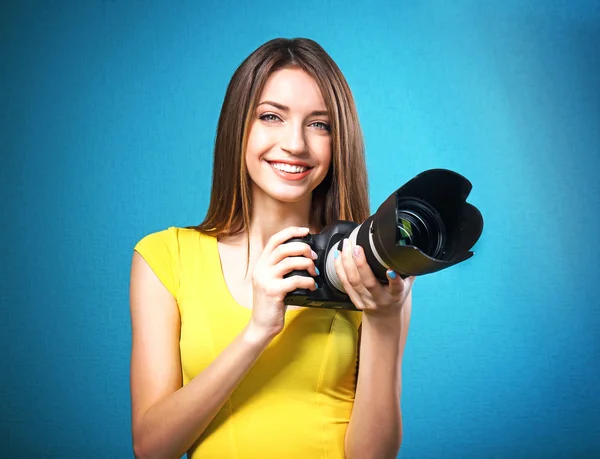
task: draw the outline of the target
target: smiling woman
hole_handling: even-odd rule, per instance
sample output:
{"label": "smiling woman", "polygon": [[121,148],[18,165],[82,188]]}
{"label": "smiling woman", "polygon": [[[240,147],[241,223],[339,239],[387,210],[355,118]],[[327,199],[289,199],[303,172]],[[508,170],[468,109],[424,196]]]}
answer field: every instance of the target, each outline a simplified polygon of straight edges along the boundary
{"label": "smiling woman", "polygon": [[[322,182],[313,190],[311,208],[311,226],[322,227],[328,222],[338,219],[361,221],[369,216],[369,208],[363,138],[352,93],[340,69],[322,47],[308,39],[275,39],[258,48],[237,69],[229,84],[219,119],[214,155],[213,181],[210,204],[206,217],[197,229],[207,234],[234,234],[249,228],[251,201],[250,179],[244,161],[250,145],[250,133],[257,127],[259,119],[268,124],[283,123],[286,127],[280,134],[294,133],[285,122],[293,109],[291,129],[298,123],[298,116],[309,116],[314,128],[323,132],[331,152],[331,166]],[[282,139],[286,142],[306,141],[307,129],[301,138]],[[287,99],[276,100],[279,95]],[[295,77],[290,80],[281,77]]]}
{"label": "smiling woman", "polygon": [[324,179],[328,173],[331,161],[331,139],[328,113],[320,90],[315,80],[303,70],[295,68],[286,68],[273,73],[266,82],[256,110],[257,115],[251,124],[245,156],[248,173],[252,182],[252,202],[263,199],[292,203],[305,202],[302,207],[309,210],[312,192]]}
{"label": "smiling woman", "polygon": [[[364,312],[287,307],[282,299],[296,288],[316,290],[316,255],[306,243],[286,241],[312,233],[339,219],[361,222],[369,216],[367,185],[362,136],[352,94],[339,68],[318,44],[309,39],[275,39],[258,48],[237,68],[227,89],[217,129],[211,198],[206,218],[199,226],[169,229],[146,236],[135,246],[131,275],[132,360],[131,367],[132,425],[136,457],[178,457],[187,452],[190,458],[383,458],[395,458],[401,442],[401,363],[410,314],[412,281],[390,273],[388,286],[376,281],[360,247],[347,242],[335,262],[339,278],[358,309],[370,305]],[[305,270],[313,276],[286,275],[295,270]]]}

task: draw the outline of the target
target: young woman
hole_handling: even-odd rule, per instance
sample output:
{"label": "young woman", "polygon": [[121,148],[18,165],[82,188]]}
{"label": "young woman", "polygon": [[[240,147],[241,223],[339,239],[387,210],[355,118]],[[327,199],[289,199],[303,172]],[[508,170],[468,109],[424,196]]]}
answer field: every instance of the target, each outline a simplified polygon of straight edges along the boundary
{"label": "young woman", "polygon": [[384,285],[374,278],[361,248],[346,240],[334,266],[353,303],[361,312],[284,306],[284,296],[297,288],[318,289],[313,277],[283,276],[293,270],[305,270],[317,276],[311,246],[301,242],[283,243],[291,238],[319,232],[329,222],[340,219],[361,222],[369,216],[366,173],[362,136],[352,95],[346,81],[336,64],[316,42],[306,39],[275,39],[258,48],[238,67],[227,89],[217,129],[211,199],[206,219],[198,227],[172,228],[146,236],[135,246],[131,274],[132,359],[131,364],[132,429],[136,457],[177,458],[186,453],[192,458],[286,458],[378,458],[395,458],[400,448],[402,429],[400,404],[402,356],[410,320],[412,277],[405,280],[388,271],[389,283]]}

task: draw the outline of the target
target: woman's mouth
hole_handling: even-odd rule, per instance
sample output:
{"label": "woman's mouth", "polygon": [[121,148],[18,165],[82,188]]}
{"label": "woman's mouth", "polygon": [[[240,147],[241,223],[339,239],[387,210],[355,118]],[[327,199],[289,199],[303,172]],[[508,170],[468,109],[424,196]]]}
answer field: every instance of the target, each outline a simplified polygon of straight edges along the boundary
{"label": "woman's mouth", "polygon": [[299,180],[307,176],[313,168],[306,165],[300,164],[293,164],[278,162],[268,162],[271,167],[277,175],[287,180]]}

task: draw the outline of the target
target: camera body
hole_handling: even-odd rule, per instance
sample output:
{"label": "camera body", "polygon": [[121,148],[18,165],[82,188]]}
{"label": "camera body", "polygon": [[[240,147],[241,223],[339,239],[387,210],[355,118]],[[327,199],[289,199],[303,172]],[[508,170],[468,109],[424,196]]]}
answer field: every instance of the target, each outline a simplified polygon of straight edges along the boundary
{"label": "camera body", "polygon": [[[315,278],[318,288],[314,291],[303,289],[298,289],[286,295],[284,302],[287,305],[338,309],[357,310],[346,294],[341,292],[331,284],[330,278],[327,274],[327,255],[337,249],[341,251],[341,243],[359,224],[348,221],[337,221],[325,227],[319,234],[310,234],[301,238],[293,238],[286,242],[293,242],[297,241],[307,243],[317,255],[315,265],[321,274]],[[295,271],[288,273],[285,277],[295,275],[310,276],[308,271]]]}
{"label": "camera body", "polygon": [[[299,289],[289,293],[283,298],[286,305],[340,309],[357,310],[348,297],[334,267],[335,250],[342,250],[341,241],[346,238],[362,247],[369,266],[378,280],[387,282],[386,271],[390,268],[404,278],[436,272],[466,260],[474,254],[470,250],[482,233],[483,219],[478,209],[465,201],[473,187],[466,178],[455,172],[444,169],[432,169],[421,173],[391,194],[380,206],[376,212],[360,224],[347,221],[336,221],[326,226],[320,233],[292,239],[286,242],[299,241],[307,243],[317,255],[315,264],[321,274],[315,279],[319,287],[314,291]],[[291,271],[286,277],[295,275],[310,276],[307,271]]]}

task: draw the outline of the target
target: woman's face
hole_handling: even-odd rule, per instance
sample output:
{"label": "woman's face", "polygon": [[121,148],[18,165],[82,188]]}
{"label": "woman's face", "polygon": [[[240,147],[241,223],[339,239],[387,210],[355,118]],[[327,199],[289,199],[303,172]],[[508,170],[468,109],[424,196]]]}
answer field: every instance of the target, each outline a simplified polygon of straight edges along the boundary
{"label": "woman's face", "polygon": [[310,199],[312,192],[326,176],[331,162],[331,145],[330,120],[322,94],[316,82],[309,74],[299,69],[283,69],[273,73],[269,78],[259,99],[249,133],[246,155],[246,164],[252,183],[253,200],[267,198],[290,203]]}

